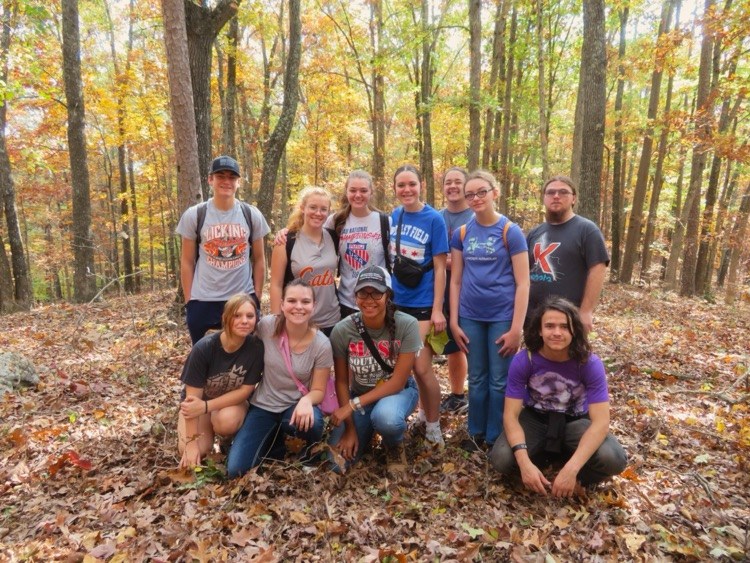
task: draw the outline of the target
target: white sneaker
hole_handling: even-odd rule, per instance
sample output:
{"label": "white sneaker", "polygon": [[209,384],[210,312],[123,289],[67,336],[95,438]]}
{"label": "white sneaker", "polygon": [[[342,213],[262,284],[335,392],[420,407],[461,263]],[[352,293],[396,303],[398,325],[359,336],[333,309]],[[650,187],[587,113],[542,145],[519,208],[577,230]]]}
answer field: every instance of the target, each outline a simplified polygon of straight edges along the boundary
{"label": "white sneaker", "polygon": [[425,433],[425,439],[429,442],[434,446],[440,447],[444,447],[445,445],[441,430],[439,426],[435,427],[427,427]]}

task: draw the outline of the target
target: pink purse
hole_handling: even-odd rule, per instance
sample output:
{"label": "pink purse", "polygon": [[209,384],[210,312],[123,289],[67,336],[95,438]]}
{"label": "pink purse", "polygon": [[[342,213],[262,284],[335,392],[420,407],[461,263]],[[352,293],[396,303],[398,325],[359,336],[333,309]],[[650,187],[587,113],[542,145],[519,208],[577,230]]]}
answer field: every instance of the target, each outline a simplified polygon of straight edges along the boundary
{"label": "pink purse", "polygon": [[[335,376],[329,376],[324,392],[324,396],[322,400],[318,405],[324,415],[328,416],[336,410],[339,406],[335,383]],[[298,379],[294,373],[291,362],[291,354],[287,335],[284,331],[280,336],[279,341],[279,348],[283,357],[288,371],[295,383],[298,389],[303,396],[309,392],[306,386]]]}

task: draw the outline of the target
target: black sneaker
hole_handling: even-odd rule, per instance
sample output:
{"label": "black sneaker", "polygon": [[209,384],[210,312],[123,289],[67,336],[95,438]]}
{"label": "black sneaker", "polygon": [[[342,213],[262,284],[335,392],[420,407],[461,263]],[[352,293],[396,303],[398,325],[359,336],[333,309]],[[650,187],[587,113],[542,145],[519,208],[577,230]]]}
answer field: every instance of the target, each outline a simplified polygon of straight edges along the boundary
{"label": "black sneaker", "polygon": [[463,450],[471,453],[481,451],[487,451],[487,445],[482,435],[478,435],[473,437],[467,438],[461,441],[460,446]]}
{"label": "black sneaker", "polygon": [[459,414],[465,411],[468,407],[468,403],[465,394],[458,394],[450,393],[441,403],[441,411],[446,412],[451,412]]}

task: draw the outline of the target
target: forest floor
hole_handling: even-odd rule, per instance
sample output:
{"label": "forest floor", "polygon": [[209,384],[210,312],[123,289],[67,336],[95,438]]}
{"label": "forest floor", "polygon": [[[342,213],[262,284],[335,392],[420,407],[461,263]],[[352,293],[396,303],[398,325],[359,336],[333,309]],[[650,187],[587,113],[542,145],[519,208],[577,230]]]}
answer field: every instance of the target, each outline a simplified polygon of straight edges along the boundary
{"label": "forest floor", "polygon": [[[593,347],[608,366],[612,408],[612,430],[628,451],[631,463],[622,475],[579,498],[564,500],[532,494],[494,473],[481,453],[467,454],[458,445],[466,436],[464,415],[442,415],[447,444],[440,452],[425,449],[417,428],[409,432],[407,449],[411,467],[407,479],[389,482],[377,453],[343,476],[291,462],[268,465],[237,480],[223,480],[220,453],[199,472],[177,471],[176,422],[180,371],[190,345],[185,328],[170,311],[173,294],[166,292],[115,298],[83,306],[59,304],[37,308],[31,312],[0,317],[0,350],[15,350],[28,356],[40,370],[41,384],[0,399],[0,561],[410,561],[747,560],[750,554],[750,419],[749,411],[750,306],[746,303],[731,308],[648,289],[608,285],[597,313]],[[445,393],[445,366],[438,367]]]}

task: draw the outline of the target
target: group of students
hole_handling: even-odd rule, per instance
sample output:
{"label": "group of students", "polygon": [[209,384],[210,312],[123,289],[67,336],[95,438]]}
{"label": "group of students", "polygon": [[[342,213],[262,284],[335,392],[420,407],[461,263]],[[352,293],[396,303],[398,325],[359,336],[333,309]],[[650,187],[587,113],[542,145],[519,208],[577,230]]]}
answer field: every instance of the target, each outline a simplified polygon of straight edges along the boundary
{"label": "group of students", "polygon": [[[446,350],[454,395],[459,397],[468,370],[468,433],[475,448],[489,449],[491,463],[504,474],[519,470],[527,487],[566,496],[573,493],[571,483],[592,483],[623,470],[625,454],[608,432],[608,398],[603,365],[590,351],[577,309],[563,299],[552,299],[530,314],[524,331],[529,295],[529,258],[526,238],[520,228],[495,210],[499,191],[491,173],[451,168],[442,179],[448,207],[440,213],[421,200],[423,180],[417,167],[406,165],[395,171],[392,187],[400,204],[389,217],[373,207],[374,188],[370,175],[360,170],[349,174],[339,211],[331,215],[332,197],[324,188],[304,188],[286,229],[277,234],[271,260],[270,314],[261,318],[258,306],[265,264],[255,245],[269,230],[261,215],[235,214],[238,229],[205,222],[204,238],[191,207],[176,230],[183,238],[183,266],[194,279],[185,284],[189,326],[194,345],[183,371],[184,388],[178,427],[182,466],[195,465],[212,449],[214,433],[232,441],[226,464],[229,476],[238,476],[269,458],[283,458],[285,436],[299,436],[306,445],[299,454],[304,461],[316,455],[312,447],[324,438],[325,422],[321,408],[333,366],[339,407],[331,412],[330,459],[335,467],[356,462],[367,450],[375,433],[381,436],[390,474],[402,473],[407,467],[403,440],[408,418],[418,405],[427,443],[442,445],[440,387],[433,370],[433,342],[447,328],[450,339]],[[241,264],[252,284],[241,288],[242,294],[231,297],[223,295],[204,306],[192,289],[203,286],[193,280],[211,265],[200,262],[203,255],[217,263]],[[212,165],[212,176],[224,172],[229,177],[210,181],[215,195],[208,204],[207,220],[213,207],[228,207],[239,183],[239,170],[232,158],[220,156]],[[577,391],[573,400],[552,407],[563,416],[546,416],[537,403],[540,385],[550,385],[553,367]],[[562,482],[548,483],[538,468],[551,459],[555,446],[569,467]],[[190,312],[218,309],[216,303],[223,304],[222,331],[199,338],[207,323]],[[530,412],[541,427],[558,431],[558,440],[524,429]],[[567,440],[566,424],[579,421],[585,449]],[[206,242],[207,249],[199,242],[214,232],[224,237]],[[239,256],[254,257],[252,270]],[[520,352],[523,336],[528,349]]]}

